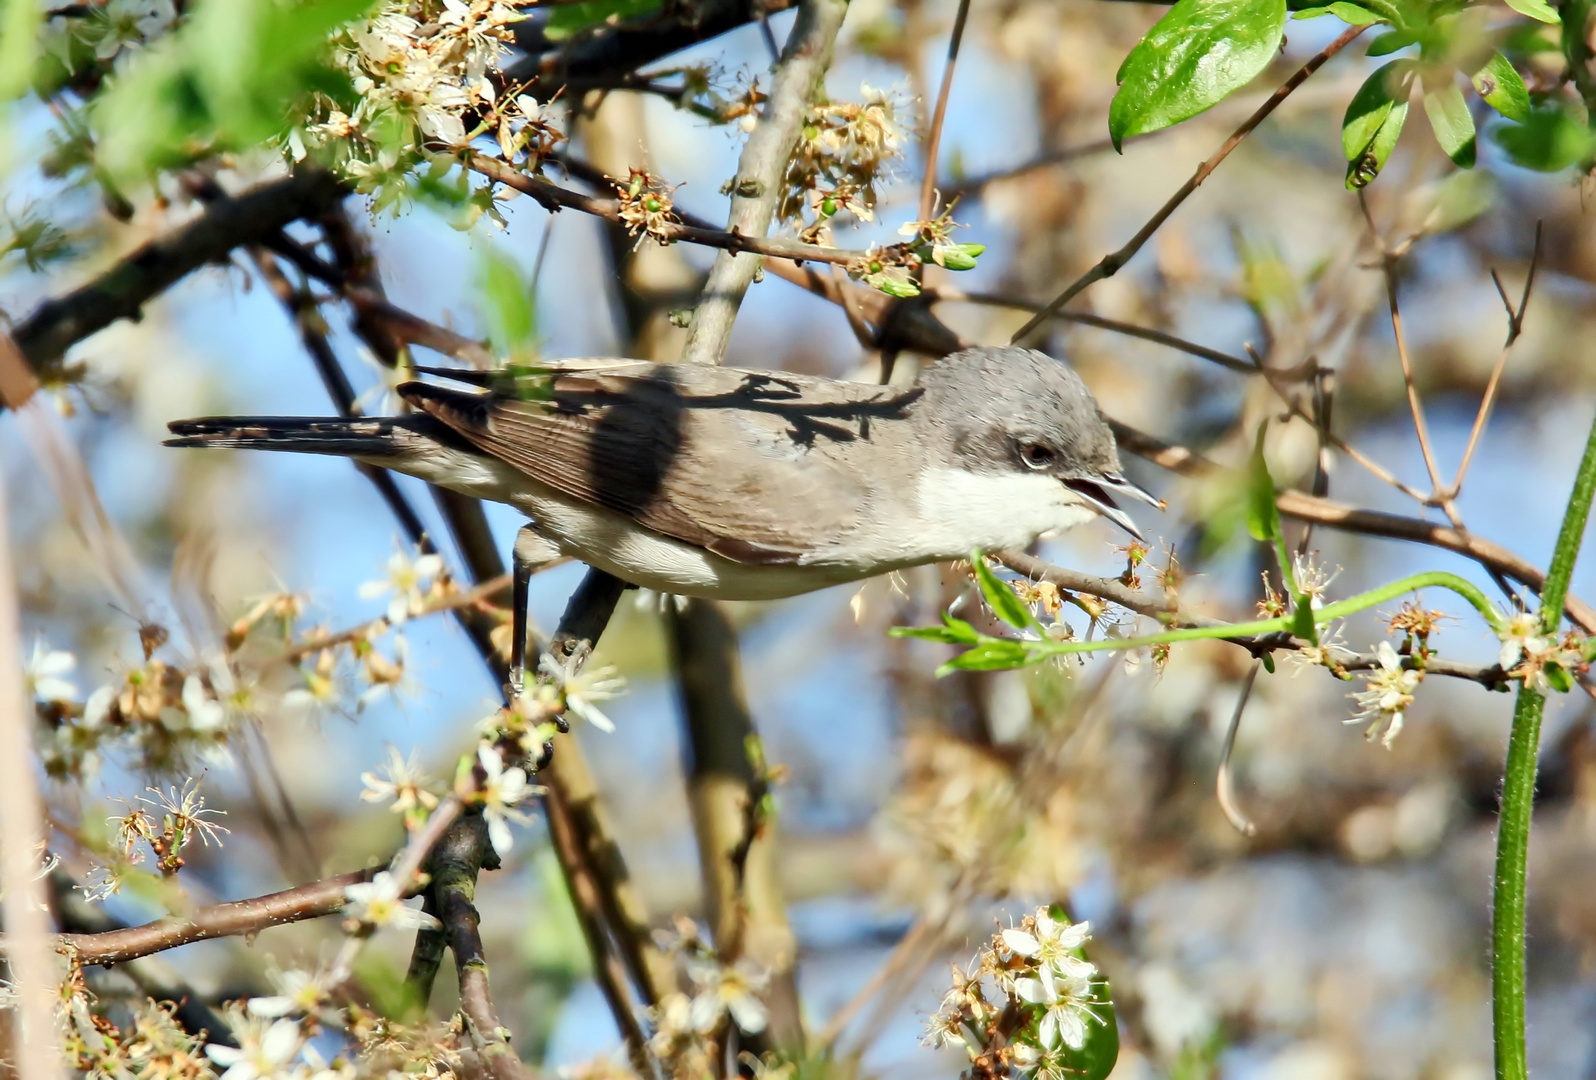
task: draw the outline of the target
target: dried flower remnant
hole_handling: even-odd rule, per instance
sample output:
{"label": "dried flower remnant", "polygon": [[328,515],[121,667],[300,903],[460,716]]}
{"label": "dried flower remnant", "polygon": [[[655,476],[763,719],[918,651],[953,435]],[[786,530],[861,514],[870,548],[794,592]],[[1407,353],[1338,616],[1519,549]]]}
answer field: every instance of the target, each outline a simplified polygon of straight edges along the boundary
{"label": "dried flower remnant", "polygon": [[789,162],[779,216],[784,221],[803,227],[803,210],[815,205],[812,192],[847,190],[847,201],[872,212],[877,202],[877,186],[887,179],[888,164],[901,154],[902,134],[896,118],[901,105],[895,94],[861,84],[861,102],[821,102],[810,107],[797,150]]}
{"label": "dried flower remnant", "polygon": [[1359,707],[1358,713],[1345,722],[1349,724],[1366,723],[1366,737],[1372,740],[1378,736],[1385,747],[1389,749],[1402,728],[1406,711],[1414,702],[1414,691],[1423,678],[1423,670],[1407,669],[1402,666],[1402,659],[1388,641],[1381,641],[1376,650],[1380,669],[1366,677],[1365,688],[1351,695]]}
{"label": "dried flower remnant", "polygon": [[641,244],[644,237],[651,237],[661,245],[671,243],[667,226],[680,223],[674,211],[673,195],[675,188],[646,170],[630,167],[628,179],[609,178],[618,193],[620,218],[630,234]]}

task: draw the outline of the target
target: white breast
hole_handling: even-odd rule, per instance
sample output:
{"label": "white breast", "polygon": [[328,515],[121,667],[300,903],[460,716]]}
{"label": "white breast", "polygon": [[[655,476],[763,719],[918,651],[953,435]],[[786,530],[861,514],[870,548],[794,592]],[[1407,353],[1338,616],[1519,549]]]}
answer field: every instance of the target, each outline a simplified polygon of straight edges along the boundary
{"label": "white breast", "polygon": [[1098,516],[1057,479],[1040,473],[978,473],[954,467],[926,471],[917,486],[915,502],[925,546],[938,552],[941,558],[964,557],[975,546],[989,551],[1004,548],[1025,548],[1043,535],[1075,527]]}

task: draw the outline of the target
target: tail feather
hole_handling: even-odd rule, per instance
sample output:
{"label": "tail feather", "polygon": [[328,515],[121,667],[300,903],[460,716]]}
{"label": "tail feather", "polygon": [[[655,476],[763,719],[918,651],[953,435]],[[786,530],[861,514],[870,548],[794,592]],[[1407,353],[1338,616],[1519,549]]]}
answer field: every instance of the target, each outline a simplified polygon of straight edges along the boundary
{"label": "tail feather", "polygon": [[444,424],[429,415],[397,417],[345,418],[262,417],[241,416],[202,418],[172,422],[168,426],[175,437],[165,441],[166,447],[252,449],[345,456],[371,460],[407,457],[441,444],[458,450],[470,448]]}

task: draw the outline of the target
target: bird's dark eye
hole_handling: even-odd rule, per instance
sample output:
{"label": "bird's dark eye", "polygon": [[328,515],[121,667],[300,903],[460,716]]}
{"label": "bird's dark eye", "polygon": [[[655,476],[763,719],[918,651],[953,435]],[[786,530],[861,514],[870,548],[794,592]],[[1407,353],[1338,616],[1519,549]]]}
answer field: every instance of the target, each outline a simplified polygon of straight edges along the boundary
{"label": "bird's dark eye", "polygon": [[1054,461],[1054,452],[1046,446],[1039,444],[1032,443],[1023,445],[1021,449],[1021,456],[1023,461],[1029,468],[1037,470],[1048,468]]}

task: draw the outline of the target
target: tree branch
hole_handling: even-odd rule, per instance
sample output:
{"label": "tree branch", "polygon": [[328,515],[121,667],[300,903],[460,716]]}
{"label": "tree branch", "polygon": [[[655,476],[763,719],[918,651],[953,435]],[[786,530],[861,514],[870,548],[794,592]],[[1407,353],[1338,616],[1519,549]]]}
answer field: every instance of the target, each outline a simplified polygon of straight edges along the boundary
{"label": "tree branch", "polygon": [[31,364],[42,371],[54,366],[69,347],[121,318],[138,318],[145,303],[200,266],[222,260],[233,248],[262,241],[294,220],[319,215],[347,195],[346,187],[329,173],[304,168],[290,176],[239,195],[211,202],[195,221],[142,246],[93,281],[66,295],[45,302],[13,330],[13,335]]}
{"label": "tree branch", "polygon": [[[84,965],[116,964],[195,942],[214,938],[254,934],[271,927],[339,913],[345,905],[344,888],[371,880],[379,867],[339,875],[246,900],[226,902],[197,909],[188,916],[171,916],[138,926],[90,934],[60,934],[53,939],[56,947],[69,950]],[[0,939],[0,947],[9,946],[9,940]]]}

